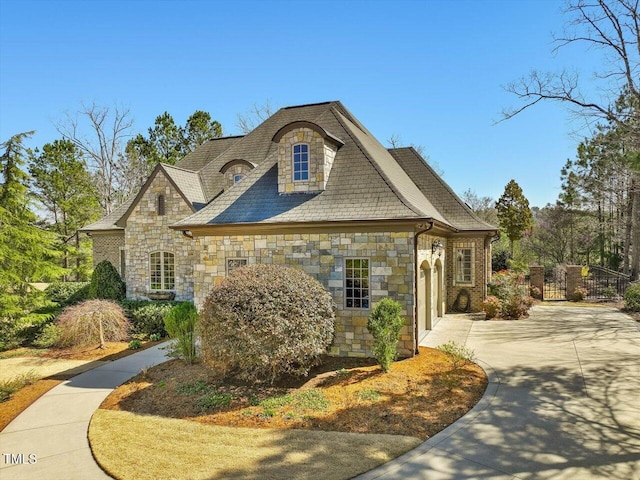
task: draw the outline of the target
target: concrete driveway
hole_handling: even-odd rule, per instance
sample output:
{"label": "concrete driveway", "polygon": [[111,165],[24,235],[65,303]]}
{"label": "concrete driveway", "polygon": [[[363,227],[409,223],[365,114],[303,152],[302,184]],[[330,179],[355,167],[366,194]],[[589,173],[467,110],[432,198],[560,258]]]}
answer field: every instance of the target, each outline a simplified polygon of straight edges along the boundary
{"label": "concrete driveway", "polygon": [[517,321],[472,321],[462,316],[446,316],[426,338],[425,345],[436,346],[450,340],[465,344],[473,350],[490,377],[490,385],[484,399],[463,418],[416,449],[380,468],[357,478],[364,479],[564,479],[579,480],[595,478],[603,479],[640,480],[640,324],[613,308],[558,306],[533,307],[529,319]]}

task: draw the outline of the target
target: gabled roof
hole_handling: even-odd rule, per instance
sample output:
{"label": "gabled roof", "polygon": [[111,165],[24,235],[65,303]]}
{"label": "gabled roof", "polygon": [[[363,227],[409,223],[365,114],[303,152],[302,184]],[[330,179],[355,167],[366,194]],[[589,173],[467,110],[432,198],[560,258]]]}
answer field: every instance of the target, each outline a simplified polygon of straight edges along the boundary
{"label": "gabled roof", "polygon": [[[446,227],[452,227],[387,150],[337,101],[281,110],[223,153],[221,157],[242,157],[260,164],[234,187],[226,191],[201,210],[173,225],[176,228],[263,223],[267,224],[377,220],[434,220]],[[338,149],[324,192],[282,195],[278,193],[278,161],[277,144],[271,141],[281,128],[293,122],[311,122],[345,143]],[[220,156],[214,163],[221,162]]]}
{"label": "gabled roof", "polygon": [[[195,213],[175,224],[171,228],[184,229],[230,225],[338,222],[361,221],[433,221],[453,231],[467,230],[496,231],[495,227],[480,220],[471,211],[412,148],[387,149],[338,101],[282,108],[245,136],[220,138],[207,141],[175,166],[158,165],[140,192],[110,215],[87,227],[82,231],[115,230],[123,228],[129,215],[158,172],[162,170]],[[278,194],[278,144],[274,141],[285,129],[298,125],[311,125],[338,148],[324,192]],[[256,166],[237,184],[227,189],[224,176],[225,166],[233,162]]]}

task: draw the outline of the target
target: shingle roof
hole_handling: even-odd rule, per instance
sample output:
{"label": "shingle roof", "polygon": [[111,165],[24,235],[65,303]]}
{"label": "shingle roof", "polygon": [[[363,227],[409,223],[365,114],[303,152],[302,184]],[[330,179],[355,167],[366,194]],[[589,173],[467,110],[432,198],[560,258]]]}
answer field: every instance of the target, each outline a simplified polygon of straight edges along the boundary
{"label": "shingle roof", "polygon": [[[447,219],[442,216],[390,154],[338,101],[290,109],[282,109],[215,160],[216,167],[226,159],[237,157],[256,162],[260,165],[245,177],[242,182],[225,192],[200,211],[175,224],[175,227],[251,223],[270,223],[418,219],[432,218],[447,226]],[[295,121],[311,121],[345,142],[338,150],[325,189],[320,193],[279,195],[277,181],[277,145],[270,140],[282,126]],[[257,155],[265,155],[263,160]]]}
{"label": "shingle roof", "polygon": [[116,225],[116,222],[124,215],[131,205],[135,197],[131,197],[115,209],[108,215],[94,223],[86,226],[79,230],[81,232],[89,233],[97,231],[124,230],[123,228]]}
{"label": "shingle roof", "polygon": [[[176,223],[174,228],[230,224],[277,223],[395,220],[433,220],[454,230],[496,230],[496,228],[478,219],[413,149],[405,148],[388,150],[338,101],[282,108],[246,136],[209,140],[174,166],[162,165],[157,168],[163,170],[194,209],[194,214]],[[273,141],[274,135],[284,126],[295,122],[311,122],[324,130],[328,135],[341,141],[324,191],[314,193],[278,194],[278,144]],[[228,162],[243,160],[257,166],[240,182],[226,190],[225,178],[221,171]],[[82,231],[117,229],[116,222],[122,225],[136,201],[135,197],[105,218],[87,227]]]}
{"label": "shingle roof", "polygon": [[442,179],[412,147],[389,149],[391,154],[424,194],[429,197],[436,209],[454,226],[460,230],[498,230],[496,227],[478,218],[474,213],[451,189]]}

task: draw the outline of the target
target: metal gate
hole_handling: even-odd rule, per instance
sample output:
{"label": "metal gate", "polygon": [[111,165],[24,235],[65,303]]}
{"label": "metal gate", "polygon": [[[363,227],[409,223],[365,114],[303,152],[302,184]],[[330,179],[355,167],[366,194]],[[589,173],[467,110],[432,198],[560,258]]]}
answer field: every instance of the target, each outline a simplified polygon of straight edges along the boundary
{"label": "metal gate", "polygon": [[566,270],[563,265],[558,265],[553,268],[545,271],[544,280],[544,284],[543,299],[546,301],[563,301],[567,299],[567,275]]}
{"label": "metal gate", "polygon": [[589,265],[587,274],[583,278],[583,285],[587,292],[587,298],[594,300],[620,300],[623,296],[629,284],[630,278],[629,276],[616,271],[599,266]]}

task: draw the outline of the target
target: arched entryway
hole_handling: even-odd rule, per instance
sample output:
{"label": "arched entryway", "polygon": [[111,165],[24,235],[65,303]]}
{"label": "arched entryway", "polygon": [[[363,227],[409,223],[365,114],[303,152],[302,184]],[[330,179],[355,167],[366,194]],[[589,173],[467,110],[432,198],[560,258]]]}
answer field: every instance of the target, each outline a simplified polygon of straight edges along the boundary
{"label": "arched entryway", "polygon": [[427,332],[432,329],[433,307],[433,278],[431,265],[426,260],[421,263],[419,270],[417,294],[417,314],[418,338],[422,339]]}
{"label": "arched entryway", "polygon": [[435,263],[435,273],[433,276],[432,305],[433,303],[432,322],[433,324],[437,323],[437,319],[441,318],[444,314],[444,299],[443,286],[444,282],[443,271],[443,265],[441,260],[439,257]]}

